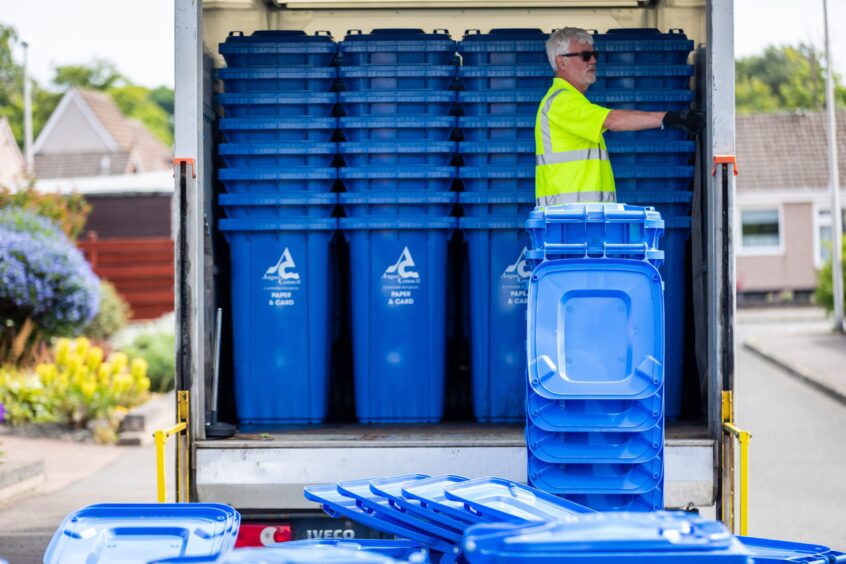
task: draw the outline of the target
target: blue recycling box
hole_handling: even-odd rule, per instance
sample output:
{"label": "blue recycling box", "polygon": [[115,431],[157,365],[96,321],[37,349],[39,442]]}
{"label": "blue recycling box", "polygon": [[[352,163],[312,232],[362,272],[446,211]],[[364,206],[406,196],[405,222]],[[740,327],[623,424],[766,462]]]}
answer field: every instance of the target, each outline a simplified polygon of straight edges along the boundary
{"label": "blue recycling box", "polygon": [[313,35],[307,35],[303,30],[258,30],[247,36],[241,31],[230,31],[225,43],[219,44],[219,52],[231,67],[281,66],[328,66],[332,64],[337,54],[337,45],[328,32],[318,31]]}
{"label": "blue recycling box", "polygon": [[526,328],[525,322],[528,283],[532,268],[526,263],[525,255],[529,242],[523,227],[526,216],[460,217],[459,225],[468,244],[470,313],[471,369],[474,417],[480,422],[502,422],[522,420],[525,416]]}
{"label": "blue recycling box", "polygon": [[330,339],[329,321],[331,309],[330,283],[330,240],[337,226],[336,218],[290,217],[282,220],[222,219],[218,225],[230,244],[232,283],[235,400],[239,421],[250,424],[295,423],[321,423],[326,415],[328,399],[328,354]]}
{"label": "blue recycling box", "polygon": [[443,65],[452,64],[456,49],[456,45],[447,30],[441,29],[427,34],[422,29],[409,28],[377,28],[367,35],[358,30],[350,30],[339,45],[344,65],[379,65],[386,64],[421,65]]}
{"label": "blue recycling box", "polygon": [[455,218],[408,217],[395,216],[380,218],[343,218],[339,224],[350,244],[352,324],[356,412],[360,422],[407,423],[438,422],[442,417],[445,379],[447,242],[456,225]]}

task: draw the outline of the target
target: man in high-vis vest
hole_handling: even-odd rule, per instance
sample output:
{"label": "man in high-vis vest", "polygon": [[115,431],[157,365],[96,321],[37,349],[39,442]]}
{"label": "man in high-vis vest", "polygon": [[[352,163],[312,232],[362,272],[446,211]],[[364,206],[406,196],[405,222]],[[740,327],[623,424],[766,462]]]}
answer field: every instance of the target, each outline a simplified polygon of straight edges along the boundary
{"label": "man in high-vis vest", "polygon": [[555,72],[553,84],[540,103],[535,124],[536,159],[536,202],[539,207],[582,202],[616,202],[614,178],[603,134],[605,130],[618,131],[635,131],[655,128],[676,127],[691,133],[698,133],[705,125],[704,113],[694,110],[655,112],[624,110],[612,110],[592,103],[583,95],[596,80],[597,53],[593,48],[593,38],[584,29],[565,28],[553,32],[546,43],[547,56]]}

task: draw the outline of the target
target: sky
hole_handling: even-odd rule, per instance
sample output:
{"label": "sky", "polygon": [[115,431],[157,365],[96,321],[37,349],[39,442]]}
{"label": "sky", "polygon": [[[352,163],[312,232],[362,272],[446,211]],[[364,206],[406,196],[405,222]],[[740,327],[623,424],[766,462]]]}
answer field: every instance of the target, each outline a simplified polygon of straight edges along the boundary
{"label": "sky", "polygon": [[[173,0],[0,0],[0,23],[14,26],[22,40],[28,41],[31,72],[42,85],[49,85],[53,66],[87,63],[96,58],[105,58],[115,63],[120,71],[134,82],[148,87],[173,86]],[[823,49],[822,0],[735,0],[735,48],[738,57],[758,54],[768,45],[796,44],[801,41],[810,42]],[[835,68],[841,75],[846,76],[846,24],[846,0],[829,0],[832,52]],[[21,61],[22,53],[16,53],[16,59]]]}

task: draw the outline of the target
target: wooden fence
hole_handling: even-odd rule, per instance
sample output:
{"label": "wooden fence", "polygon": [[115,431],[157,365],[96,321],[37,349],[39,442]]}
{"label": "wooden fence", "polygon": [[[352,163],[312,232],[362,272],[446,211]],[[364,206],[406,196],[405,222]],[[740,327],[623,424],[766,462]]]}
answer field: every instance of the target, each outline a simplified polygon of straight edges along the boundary
{"label": "wooden fence", "polygon": [[133,319],[153,319],[174,310],[174,241],[169,238],[122,238],[98,239],[96,233],[90,232],[87,237],[78,241],[78,245],[98,276],[111,282],[117,290],[129,303],[133,311]]}

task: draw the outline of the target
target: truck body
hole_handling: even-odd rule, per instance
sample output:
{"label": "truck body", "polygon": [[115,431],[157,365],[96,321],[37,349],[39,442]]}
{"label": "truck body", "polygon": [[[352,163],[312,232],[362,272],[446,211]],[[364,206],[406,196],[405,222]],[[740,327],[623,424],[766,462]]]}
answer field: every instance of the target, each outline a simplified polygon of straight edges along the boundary
{"label": "truck body", "polygon": [[[214,311],[223,300],[229,267],[224,244],[215,229],[216,125],[213,72],[224,64],[216,49],[230,31],[277,29],[327,30],[340,40],[348,29],[399,28],[447,29],[458,40],[466,29],[580,27],[603,31],[613,27],[681,29],[694,41],[696,104],[707,111],[708,125],[698,144],[691,253],[689,304],[690,336],[685,368],[685,388],[696,392],[680,420],[668,423],[665,444],[666,507],[716,507],[719,516],[730,504],[732,474],[723,433],[723,392],[732,390],[734,293],[732,226],[734,131],[733,9],[731,0],[487,0],[360,0],[309,0],[282,2],[275,0],[175,0],[176,77],[175,116],[177,389],[190,391],[190,491],[192,500],[226,502],[240,509],[245,518],[292,522],[295,537],[351,534],[349,522],[342,527],[320,520],[320,512],[302,497],[304,484],[415,473],[464,475],[470,477],[494,475],[526,483],[526,449],[523,425],[480,424],[464,419],[433,425],[366,426],[350,422],[239,433],[229,440],[209,440],[204,432],[211,405]],[[231,356],[224,330],[220,395],[223,406],[232,395]],[[224,420],[233,413],[222,406]]]}

